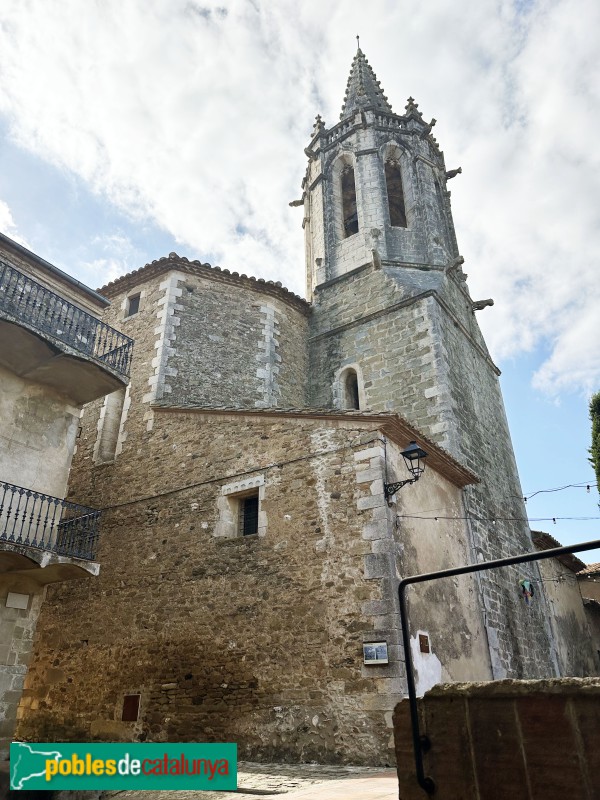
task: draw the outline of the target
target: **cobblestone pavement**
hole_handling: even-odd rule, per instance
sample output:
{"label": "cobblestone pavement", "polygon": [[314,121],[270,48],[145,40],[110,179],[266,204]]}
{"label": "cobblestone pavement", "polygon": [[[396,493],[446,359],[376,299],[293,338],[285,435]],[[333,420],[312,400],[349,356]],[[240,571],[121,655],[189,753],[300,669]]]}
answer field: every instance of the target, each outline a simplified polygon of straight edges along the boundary
{"label": "cobblestone pavement", "polygon": [[292,800],[318,800],[352,800],[398,800],[398,787],[395,770],[376,768],[344,766],[262,764],[238,762],[238,792],[154,791],[150,792],[128,791],[105,793],[101,800],[182,800],[254,800],[258,797],[276,797]]}

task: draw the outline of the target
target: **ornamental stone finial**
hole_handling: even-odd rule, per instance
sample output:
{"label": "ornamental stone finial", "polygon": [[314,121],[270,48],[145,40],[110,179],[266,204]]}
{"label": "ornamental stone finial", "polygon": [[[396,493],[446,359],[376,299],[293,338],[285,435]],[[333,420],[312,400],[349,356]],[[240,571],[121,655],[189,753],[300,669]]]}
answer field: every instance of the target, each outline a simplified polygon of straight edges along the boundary
{"label": "ornamental stone finial", "polygon": [[320,114],[317,114],[314,124],[312,133],[312,137],[313,137],[326,127],[322,119]]}

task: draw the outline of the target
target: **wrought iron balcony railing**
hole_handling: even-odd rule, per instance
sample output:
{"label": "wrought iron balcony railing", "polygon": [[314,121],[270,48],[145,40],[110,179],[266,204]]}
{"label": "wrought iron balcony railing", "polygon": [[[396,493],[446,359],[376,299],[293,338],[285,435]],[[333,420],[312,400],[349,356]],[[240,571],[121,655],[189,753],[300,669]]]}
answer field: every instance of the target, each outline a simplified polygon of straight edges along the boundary
{"label": "wrought iron balcony railing", "polygon": [[4,482],[0,480],[0,550],[2,542],[25,547],[32,547],[53,552],[59,555],[94,560],[99,531],[100,511]]}
{"label": "wrought iron balcony railing", "polygon": [[133,340],[51,291],[33,279],[1,260],[0,261],[0,308],[13,317],[39,331],[63,342],[82,354],[101,362],[125,377],[129,377],[133,344]]}

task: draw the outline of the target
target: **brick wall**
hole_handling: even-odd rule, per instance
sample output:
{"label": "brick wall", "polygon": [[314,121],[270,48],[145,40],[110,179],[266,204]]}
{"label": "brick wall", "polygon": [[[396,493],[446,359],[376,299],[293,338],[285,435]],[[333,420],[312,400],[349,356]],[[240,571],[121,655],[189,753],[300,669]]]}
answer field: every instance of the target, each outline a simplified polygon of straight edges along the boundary
{"label": "brick wall", "polygon": [[[436,687],[419,702],[421,733],[430,737],[431,749],[424,757],[426,775],[432,777],[436,785],[435,800],[512,800],[517,797],[526,800],[596,800],[600,795],[600,751],[597,746],[597,736],[600,725],[600,682],[596,679],[569,679],[549,681],[503,681],[484,684],[461,684]],[[423,800],[427,795],[416,782],[408,703],[404,701],[395,708],[394,731],[401,800]]]}

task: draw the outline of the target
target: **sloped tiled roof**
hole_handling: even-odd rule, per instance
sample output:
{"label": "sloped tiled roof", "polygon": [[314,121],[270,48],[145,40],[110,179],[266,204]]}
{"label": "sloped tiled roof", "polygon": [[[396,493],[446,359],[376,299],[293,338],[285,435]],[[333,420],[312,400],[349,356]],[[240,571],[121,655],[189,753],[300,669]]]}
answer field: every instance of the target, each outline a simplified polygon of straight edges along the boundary
{"label": "sloped tiled roof", "polygon": [[578,574],[583,576],[586,575],[591,575],[595,574],[600,573],[600,563],[594,563],[592,564],[584,565],[584,568],[579,571]]}
{"label": "sloped tiled roof", "polygon": [[242,274],[195,260],[191,261],[186,257],[173,252],[167,257],[162,257],[116,279],[102,287],[98,291],[110,298],[127,291],[131,288],[162,273],[177,270],[207,278],[211,280],[230,284],[234,283],[262,294],[268,294],[276,296],[307,314],[310,309],[310,304],[304,299],[285,288],[281,283]]}
{"label": "sloped tiled roof", "polygon": [[[531,532],[533,541],[536,547],[541,550],[547,550],[563,546],[559,541],[546,532],[532,530]],[[561,563],[573,572],[579,574],[582,569],[585,568],[585,563],[573,554],[563,554],[556,557]]]}

